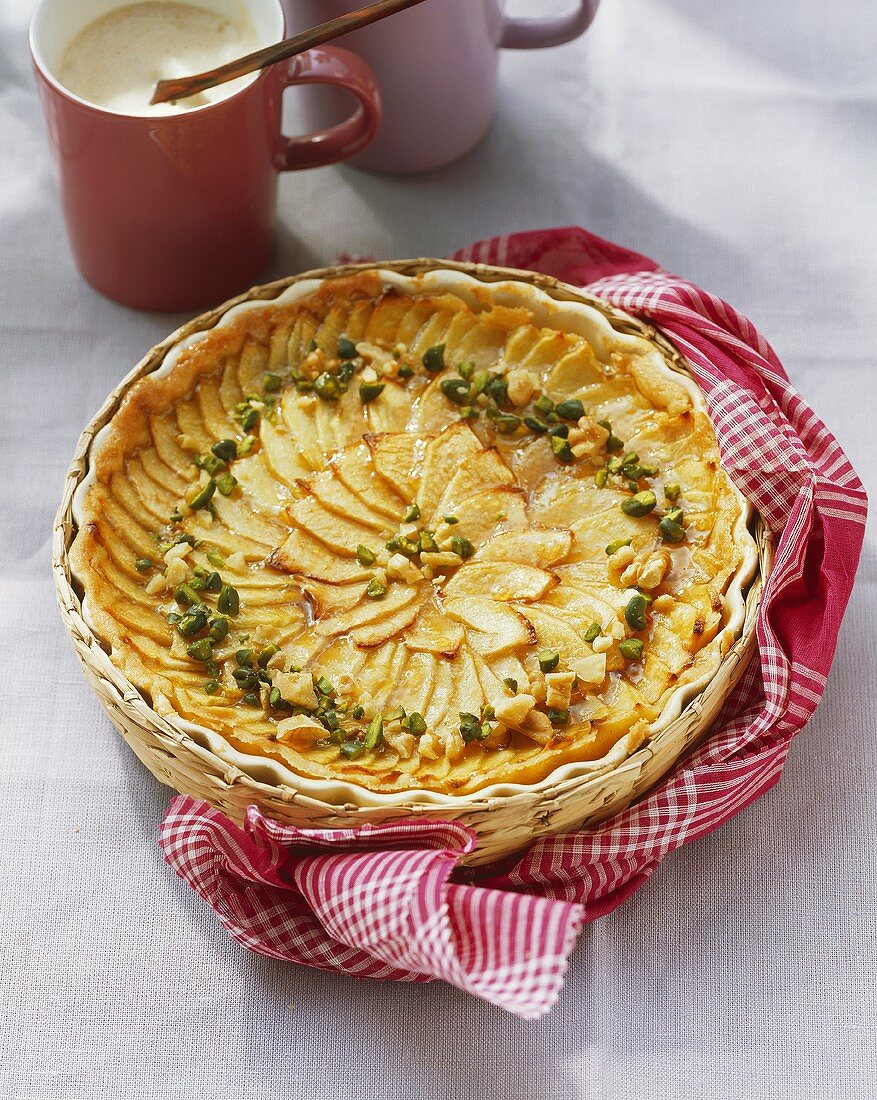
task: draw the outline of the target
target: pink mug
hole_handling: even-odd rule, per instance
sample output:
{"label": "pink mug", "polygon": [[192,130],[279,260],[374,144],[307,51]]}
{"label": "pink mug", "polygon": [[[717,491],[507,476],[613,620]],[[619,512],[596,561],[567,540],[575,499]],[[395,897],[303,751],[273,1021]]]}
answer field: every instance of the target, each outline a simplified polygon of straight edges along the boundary
{"label": "pink mug", "polygon": [[[193,310],[219,302],[252,284],[270,259],[274,246],[278,173],[328,164],[350,157],[369,144],[380,124],[380,97],[374,76],[366,63],[343,49],[318,48],[246,79],[244,86],[215,102],[180,113],[157,116],[126,114],[92,105],[63,88],[56,76],[64,48],[88,23],[132,0],[40,0],[31,24],[30,46],[50,141],[58,165],[60,192],[70,243],[81,274],[97,290],[126,305],[149,310]],[[359,106],[341,122],[292,139],[281,133],[281,100],[284,87],[304,84],[331,84],[355,95]],[[285,26],[281,0],[243,0],[261,46],[284,38]],[[197,0],[197,5],[228,18],[240,13],[240,0]]]}
{"label": "pink mug", "polygon": [[[577,0],[565,15],[527,19],[506,17],[504,0],[425,0],[421,4],[364,29],[339,38],[338,42],[367,61],[380,81],[383,100],[383,119],[380,133],[368,149],[351,160],[356,167],[395,174],[429,171],[459,158],[477,145],[488,129],[495,109],[499,48],[529,49],[559,45],[581,35],[593,20],[600,0]],[[284,0],[292,33],[360,7],[366,0]],[[332,124],[345,108],[344,96],[318,89],[301,95],[304,124],[320,128]]]}

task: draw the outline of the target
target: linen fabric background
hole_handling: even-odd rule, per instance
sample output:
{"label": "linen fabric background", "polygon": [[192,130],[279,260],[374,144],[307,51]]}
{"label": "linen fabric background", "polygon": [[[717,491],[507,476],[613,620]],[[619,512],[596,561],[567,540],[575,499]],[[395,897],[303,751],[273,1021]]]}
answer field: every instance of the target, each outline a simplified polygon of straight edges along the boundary
{"label": "linen fabric background", "polygon": [[[51,520],[78,432],[129,366],[181,318],[137,315],[98,297],[80,282],[69,257],[24,43],[32,0],[4,0],[0,14],[0,360],[6,400],[0,431],[5,474],[0,485],[0,619],[7,655],[0,687],[0,884],[5,1011],[0,1034],[0,1094],[13,1100],[112,1098],[539,1098],[869,1098],[875,1093],[877,984],[874,763],[877,545],[870,533],[826,696],[808,730],[794,743],[780,786],[719,831],[670,857],[634,898],[581,936],[558,1007],[539,1023],[524,1023],[447,987],[365,983],[271,962],[237,948],[202,904],[164,865],[155,837],[170,794],[147,775],[102,715],[59,624],[49,573]],[[646,254],[735,304],[772,342],[798,389],[835,432],[873,496],[877,470],[874,441],[875,217],[875,14],[869,2],[706,5],[689,0],[607,0],[586,39],[554,52],[504,56],[500,113],[488,141],[467,160],[427,178],[394,181],[333,168],[285,178],[281,183],[282,236],[273,275],[331,261],[341,251],[382,256],[443,255],[479,237],[542,225],[578,223]]]}

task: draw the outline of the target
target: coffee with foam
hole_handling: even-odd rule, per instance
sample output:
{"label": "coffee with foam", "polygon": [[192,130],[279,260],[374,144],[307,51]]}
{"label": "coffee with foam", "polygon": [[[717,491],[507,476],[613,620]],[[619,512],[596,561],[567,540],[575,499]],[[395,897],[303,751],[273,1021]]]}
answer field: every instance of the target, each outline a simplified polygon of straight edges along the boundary
{"label": "coffee with foam", "polygon": [[229,97],[253,78],[246,76],[180,101],[153,105],[149,103],[158,80],[195,74],[216,67],[260,47],[254,28],[242,10],[238,19],[231,20],[197,6],[161,0],[150,0],[116,9],[88,24],[67,46],[58,69],[59,82],[72,93],[89,103],[120,113],[136,115],[165,115],[187,111]]}

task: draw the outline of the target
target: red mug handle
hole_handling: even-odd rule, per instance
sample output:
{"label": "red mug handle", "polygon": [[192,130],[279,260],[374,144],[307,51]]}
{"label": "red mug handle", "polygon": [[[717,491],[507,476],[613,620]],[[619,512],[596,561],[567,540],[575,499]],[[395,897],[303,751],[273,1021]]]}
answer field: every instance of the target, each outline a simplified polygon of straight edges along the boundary
{"label": "red mug handle", "polygon": [[349,158],[363,149],[376,136],[381,120],[381,100],[377,80],[371,68],[355,54],[339,47],[321,47],[312,49],[291,59],[285,67],[279,65],[281,88],[305,84],[325,84],[340,87],[352,93],[359,101],[357,108],[347,120],[329,129],[297,137],[280,136],[276,160],[278,169],[282,171],[312,168],[330,164]]}

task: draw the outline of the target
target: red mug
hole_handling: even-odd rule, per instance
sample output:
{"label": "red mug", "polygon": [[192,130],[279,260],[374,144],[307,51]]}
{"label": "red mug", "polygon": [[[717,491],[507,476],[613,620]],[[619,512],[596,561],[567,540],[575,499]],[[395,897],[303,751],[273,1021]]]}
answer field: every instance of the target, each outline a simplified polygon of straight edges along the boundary
{"label": "red mug", "polygon": [[[171,115],[131,115],[92,105],[61,86],[56,75],[65,47],[88,23],[131,0],[40,0],[30,26],[30,47],[51,146],[58,164],[60,193],[72,251],[81,274],[97,290],[123,304],[145,310],[194,310],[223,300],[252,284],[270,259],[274,246],[278,173],[334,163],[361,151],[379,130],[381,108],[377,83],[368,65],[344,49],[318,48],[247,78],[244,86],[215,102]],[[282,91],[289,85],[328,84],[348,90],[360,101],[354,114],[336,126],[300,137],[284,137],[281,128]],[[284,38],[285,24],[280,0],[244,0],[261,46]],[[198,0],[198,6],[232,18],[240,0]]]}

